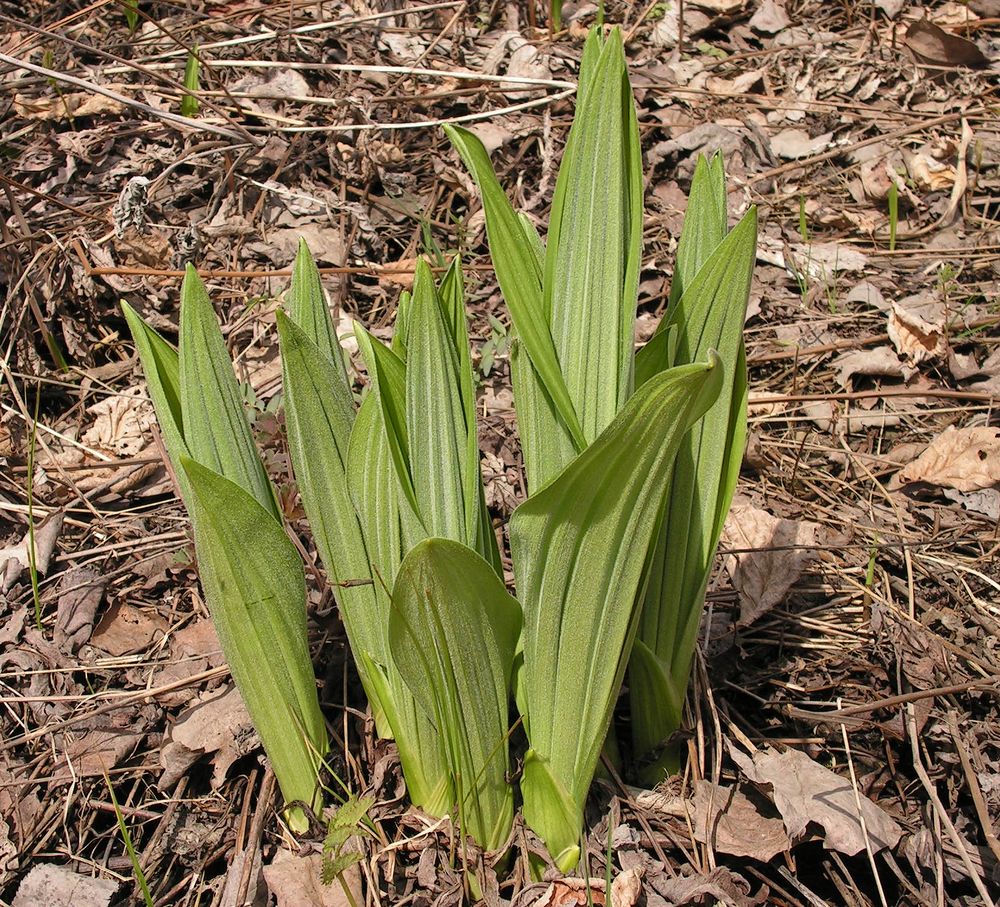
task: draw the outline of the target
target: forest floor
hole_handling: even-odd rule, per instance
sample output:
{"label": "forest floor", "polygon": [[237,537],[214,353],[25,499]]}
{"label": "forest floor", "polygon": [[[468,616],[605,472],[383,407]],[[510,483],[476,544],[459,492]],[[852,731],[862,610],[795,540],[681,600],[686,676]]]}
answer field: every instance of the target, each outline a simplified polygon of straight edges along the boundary
{"label": "forest floor", "polygon": [[[563,31],[550,35],[542,3],[454,0],[432,3],[206,0],[190,2],[0,3],[0,289],[0,346],[0,903],[94,906],[142,902],[115,803],[156,905],[348,904],[343,888],[317,883],[318,843],[292,839],[276,818],[276,788],[222,658],[198,585],[187,517],[174,491],[119,300],[127,300],[170,338],[176,338],[180,267],[192,261],[203,273],[238,365],[258,439],[310,564],[316,555],[287,470],[274,317],[300,235],[312,246],[344,334],[354,318],[384,333],[419,254],[464,256],[481,399],[480,430],[489,503],[499,523],[524,496],[507,363],[509,321],[489,263],[478,196],[439,124],[461,119],[482,137],[515,204],[543,227],[568,126],[583,39],[598,10],[594,3],[565,4]],[[645,340],[663,309],[696,155],[721,150],[727,166],[731,220],[757,204],[761,234],[746,334],[750,379],[750,436],[739,488],[720,551],[687,708],[686,772],[652,792],[609,780],[596,782],[587,826],[591,894],[570,881],[530,881],[527,858],[545,850],[518,824],[509,866],[481,868],[486,904],[603,904],[606,872],[617,881],[615,904],[981,905],[1000,889],[1000,534],[1000,99],[1000,2],[768,0],[611,3],[605,21],[623,26],[638,110],[647,189],[638,332]],[[373,740],[329,587],[318,565],[309,569],[314,650],[339,771],[356,792],[372,796],[375,828],[349,886],[367,904],[460,904],[465,893],[454,829],[408,808],[394,746]],[[179,120],[186,59],[195,44],[202,59],[197,126]]]}

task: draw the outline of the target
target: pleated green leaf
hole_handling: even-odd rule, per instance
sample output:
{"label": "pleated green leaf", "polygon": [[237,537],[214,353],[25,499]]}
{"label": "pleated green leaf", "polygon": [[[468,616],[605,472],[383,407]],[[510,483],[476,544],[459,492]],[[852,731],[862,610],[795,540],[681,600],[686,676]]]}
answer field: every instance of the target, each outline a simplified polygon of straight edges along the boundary
{"label": "pleated green leaf", "polygon": [[401,502],[416,521],[420,519],[420,506],[416,495],[410,463],[410,446],[406,412],[406,363],[399,355],[367,331],[363,326],[355,322],[355,335],[371,381],[370,393],[374,396],[380,409],[382,427],[386,437],[402,495]]}
{"label": "pleated green leaf", "polygon": [[246,408],[218,322],[203,284],[194,268],[189,264],[182,284],[180,313],[179,382],[184,438],[192,459],[240,485],[278,520],[280,516],[274,492],[255,447]]}
{"label": "pleated green leaf", "polygon": [[[307,645],[304,578],[297,551],[282,527],[275,497],[256,450],[234,372],[208,298],[195,272],[189,268],[182,290],[180,351],[174,350],[127,305],[122,305],[134,336],[171,461],[192,521],[202,585],[228,663],[271,761],[285,800],[318,806],[317,767],[328,749]],[[292,808],[287,819],[296,831],[309,827],[302,809]]]}
{"label": "pleated green leaf", "polygon": [[178,466],[180,456],[190,454],[184,439],[180,386],[179,359],[176,348],[169,343],[136,312],[124,299],[121,305],[138,352],[148,391],[154,407],[165,444],[185,504],[190,501],[190,488],[186,475]]}
{"label": "pleated green leaf", "polygon": [[412,297],[405,380],[405,402],[410,468],[418,510],[428,535],[451,539],[475,546],[478,529],[479,472],[474,421],[467,425],[468,409],[463,394],[460,361],[452,333],[434,287],[433,277],[426,262],[422,260],[417,263]]}
{"label": "pleated green leaf", "polygon": [[[571,800],[579,833],[583,806],[610,721],[634,635],[644,576],[644,556],[656,536],[673,458],[684,434],[715,400],[723,382],[722,368],[713,354],[710,363],[689,365],[658,374],[637,391],[605,431],[554,480],[533,495],[513,513],[510,532],[516,584],[524,611],[522,695],[530,720],[530,751]],[[573,862],[579,835],[566,836],[565,804],[553,810],[551,784],[535,784],[535,773],[522,779],[525,817],[564,869]]]}
{"label": "pleated green leaf", "polygon": [[508,693],[514,653],[521,627],[521,610],[491,566],[468,546],[446,539],[432,538],[420,543],[406,555],[396,580],[389,623],[389,643],[394,662],[419,703],[441,735],[448,756],[460,826],[487,850],[498,849],[509,836],[513,815],[513,791],[506,779],[509,763],[507,739],[509,725]]}
{"label": "pleated green leaf", "polygon": [[586,441],[560,366],[542,296],[541,277],[535,246],[496,179],[489,157],[481,141],[470,132],[455,126],[444,126],[445,130],[479,187],[486,216],[487,233],[497,278],[516,329],[544,390],[551,400],[555,411],[573,440],[576,450],[582,450]]}
{"label": "pleated green leaf", "polygon": [[[328,749],[326,730],[318,704],[315,679],[307,644],[305,579],[299,554],[278,520],[242,487],[184,455],[179,462],[193,489],[197,550],[201,577],[214,623],[234,679],[267,752],[286,801],[302,801],[315,811],[321,802],[316,772]],[[301,809],[291,808],[288,821],[295,830],[304,831],[309,825]]]}
{"label": "pleated green leaf", "polygon": [[343,351],[338,339],[318,269],[305,240],[300,239],[287,298],[289,315],[321,353],[331,362],[336,370],[336,379],[339,385],[350,387]]}
{"label": "pleated green leaf", "polygon": [[[368,651],[381,663],[386,659],[385,634],[386,602],[380,604],[371,570],[367,545],[350,491],[347,462],[349,441],[356,417],[350,388],[341,379],[341,373],[297,324],[279,311],[277,321],[281,350],[287,436],[295,477],[318,551],[336,595],[352,651]],[[359,671],[380,736],[392,736],[378,694],[359,661]]]}
{"label": "pleated green leaf", "polygon": [[642,173],[636,116],[626,69],[621,33],[615,29],[599,49],[599,30],[590,32],[582,66],[576,113],[560,168],[552,204],[543,280],[544,306],[549,316],[556,353],[572,402],[589,443],[608,425],[631,392],[634,331],[642,224]]}
{"label": "pleated green leaf", "polygon": [[667,310],[653,337],[636,355],[636,387],[656,373],[670,366],[673,361],[673,354],[667,334],[674,310],[685,289],[726,236],[727,230],[727,207],[724,170],[721,155],[715,154],[710,161],[701,155],[697,161],[678,247]]}
{"label": "pleated green leaf", "polygon": [[348,448],[348,483],[365,538],[373,577],[378,617],[383,638],[377,651],[353,650],[360,668],[372,686],[397,744],[411,802],[434,815],[446,815],[455,803],[441,735],[416,701],[395,666],[388,648],[388,617],[390,610],[390,593],[405,553],[424,537],[407,505],[400,503],[401,493],[379,402],[371,390],[358,411]]}
{"label": "pleated green leaf", "polygon": [[[716,403],[679,446],[659,537],[651,555],[649,582],[639,630],[644,660],[634,663],[630,682],[634,752],[641,757],[660,747],[679,726],[681,706],[688,681],[708,581],[722,527],[734,493],[745,443],[747,390],[743,327],[755,260],[756,240],[756,213],[753,208],[717,246],[667,316],[677,344],[673,359],[680,364],[699,360],[709,348],[717,350],[728,376]],[[650,782],[674,766],[674,757],[669,753],[645,775]]]}

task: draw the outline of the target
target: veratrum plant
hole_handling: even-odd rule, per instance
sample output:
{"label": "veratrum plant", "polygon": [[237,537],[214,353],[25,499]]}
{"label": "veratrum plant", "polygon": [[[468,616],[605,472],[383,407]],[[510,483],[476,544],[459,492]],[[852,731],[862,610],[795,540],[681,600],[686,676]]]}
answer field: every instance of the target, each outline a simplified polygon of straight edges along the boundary
{"label": "veratrum plant", "polygon": [[[640,655],[633,658],[633,716],[639,716],[635,747],[643,756],[676,729],[697,633],[707,571],[732,494],[744,441],[746,381],[741,336],[757,239],[753,210],[728,237],[722,162],[701,165],[681,243],[670,306],[659,333],[637,358],[633,351],[642,219],[641,153],[620,34],[614,30],[605,42],[595,30],[584,45],[576,115],[559,173],[545,246],[528,220],[513,210],[497,181],[485,150],[473,134],[453,126],[445,129],[480,188],[493,264],[518,337],[511,359],[516,408],[530,495],[512,517],[510,537],[518,595],[524,612],[523,655],[515,690],[530,744],[521,784],[526,821],[544,839],[557,864],[566,870],[578,860],[583,807],[640,623],[646,629]],[[688,431],[707,410],[710,416]]]}
{"label": "veratrum plant", "polygon": [[[283,526],[274,491],[256,451],[242,397],[220,329],[202,282],[189,265],[181,291],[179,350],[175,349],[123,302],[170,459],[193,526],[198,566],[208,606],[233,676],[268,755],[285,800],[320,807],[317,769],[328,749],[328,740],[318,701],[315,678],[307,646],[305,578],[300,557]],[[294,806],[288,813],[289,826],[300,832],[309,827],[304,811]]]}
{"label": "veratrum plant", "polygon": [[[412,293],[401,298],[391,344],[354,326],[369,385],[358,408],[315,265],[303,243],[295,263],[287,313],[278,312],[289,450],[302,501],[338,603],[379,734],[395,738],[411,800],[432,814],[456,816],[462,830],[488,849],[500,849],[509,837],[515,805],[509,775],[512,695],[529,740],[520,787],[526,820],[565,872],[579,860],[584,806],[627,669],[630,676],[634,755],[662,771],[661,747],[678,725],[710,565],[736,480],[745,435],[746,381],[742,329],[755,251],[755,213],[728,233],[722,161],[698,163],[666,314],[654,338],[636,355],[635,324],[642,227],[642,172],[637,123],[620,32],[593,32],[584,47],[577,109],[557,181],[545,244],[527,218],[512,210],[479,139],[461,128],[445,127],[481,190],[491,257],[516,333],[510,361],[529,495],[510,519],[509,532],[517,599],[508,592],[480,477],[475,395],[460,264],[455,260],[436,288],[428,265],[418,263]],[[201,284],[190,271],[183,290],[180,355],[125,307],[192,522],[206,594],[234,672],[273,761],[286,798],[315,804],[315,760],[326,748],[306,646],[302,573],[253,445],[230,362]]]}

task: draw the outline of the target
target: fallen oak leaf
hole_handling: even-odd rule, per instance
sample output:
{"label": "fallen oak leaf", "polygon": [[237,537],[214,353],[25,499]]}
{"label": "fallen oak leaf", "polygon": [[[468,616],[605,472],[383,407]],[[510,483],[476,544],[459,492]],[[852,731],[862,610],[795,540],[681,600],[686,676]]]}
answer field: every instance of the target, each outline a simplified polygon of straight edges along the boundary
{"label": "fallen oak leaf", "polygon": [[897,475],[898,486],[922,483],[955,489],[964,492],[973,492],[1000,484],[1000,429],[989,427],[976,427],[958,428],[949,425],[918,457],[903,467]]}
{"label": "fallen oak leaf", "polygon": [[925,19],[910,24],[903,42],[919,63],[937,66],[982,68],[990,66],[990,61],[973,42],[947,32],[939,26]]}
{"label": "fallen oak leaf", "polygon": [[722,534],[723,543],[733,552],[726,557],[726,566],[740,599],[739,626],[748,626],[780,603],[807,566],[817,559],[816,548],[821,528],[817,523],[778,518],[751,504],[747,497],[737,496],[734,500]]}
{"label": "fallen oak leaf", "polygon": [[757,751],[750,757],[730,746],[731,755],[748,779],[763,787],[769,787],[775,804],[782,817],[789,838],[795,842],[807,836],[811,823],[823,829],[824,848],[852,856],[866,849],[866,837],[873,851],[895,847],[902,835],[902,829],[881,807],[855,789],[849,781],[821,765],[802,752],[792,749],[781,752],[770,748]]}

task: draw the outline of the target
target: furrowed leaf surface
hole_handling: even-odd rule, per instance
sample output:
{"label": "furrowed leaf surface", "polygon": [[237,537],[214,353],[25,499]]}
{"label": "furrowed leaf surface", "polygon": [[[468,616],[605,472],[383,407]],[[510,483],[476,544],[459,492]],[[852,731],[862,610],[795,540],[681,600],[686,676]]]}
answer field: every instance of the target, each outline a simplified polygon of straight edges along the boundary
{"label": "furrowed leaf surface", "polygon": [[[326,729],[318,704],[314,674],[307,643],[305,579],[299,555],[280,523],[241,486],[183,455],[180,463],[190,482],[196,514],[196,544],[201,578],[219,639],[235,680],[267,752],[286,801],[300,800],[318,809],[320,800],[316,768],[327,752]],[[309,826],[300,809],[291,809],[292,826],[302,831]]]}
{"label": "furrowed leaf surface", "polygon": [[439,730],[451,763],[459,818],[465,831],[489,851],[500,847],[508,837],[513,816],[513,792],[506,779],[508,767],[508,688],[521,621],[520,609],[492,568],[480,555],[466,546],[448,539],[432,538],[418,544],[405,558],[396,580],[389,623],[389,643],[394,662],[421,707]]}
{"label": "furrowed leaf surface", "polygon": [[229,479],[247,491],[278,521],[280,516],[274,493],[255,446],[245,405],[219,325],[204,286],[193,267],[189,264],[182,284],[179,353],[179,386],[184,438],[192,459]]}
{"label": "furrowed leaf surface", "polygon": [[[637,391],[607,429],[557,477],[517,508],[511,522],[511,543],[516,583],[525,616],[523,639],[524,661],[521,692],[530,718],[530,749],[568,794],[580,819],[631,647],[644,576],[644,557],[657,531],[672,462],[682,436],[717,397],[724,377],[714,355],[710,364],[694,364],[659,374]],[[571,853],[579,838],[564,839],[565,822],[545,827],[552,814],[550,785],[541,789],[526,775],[522,784],[527,822],[542,836],[554,857]]]}

